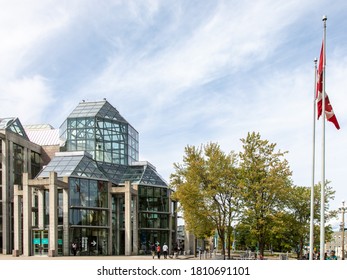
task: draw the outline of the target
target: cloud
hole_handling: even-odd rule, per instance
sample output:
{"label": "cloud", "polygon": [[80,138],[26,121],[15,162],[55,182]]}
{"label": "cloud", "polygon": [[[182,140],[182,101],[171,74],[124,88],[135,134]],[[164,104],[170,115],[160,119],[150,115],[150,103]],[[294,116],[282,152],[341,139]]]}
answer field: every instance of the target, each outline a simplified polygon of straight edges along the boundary
{"label": "cloud", "polygon": [[33,77],[26,77],[19,79],[9,81],[0,85],[0,89],[1,95],[0,99],[1,109],[1,116],[6,117],[19,117],[22,123],[25,124],[42,123],[42,115],[46,114],[46,108],[51,105],[55,100],[53,93],[47,84],[46,80],[40,76],[35,76]]}
{"label": "cloud", "polygon": [[32,1],[26,3],[21,1],[7,1],[0,10],[0,37],[2,42],[0,45],[0,72],[2,79],[5,77],[13,78],[16,74],[30,62],[30,57],[36,51],[35,48],[39,48],[41,42],[45,40],[50,34],[63,26],[67,23],[67,15],[58,7],[54,5],[54,9],[50,10],[54,2],[46,0],[44,4],[42,1]]}

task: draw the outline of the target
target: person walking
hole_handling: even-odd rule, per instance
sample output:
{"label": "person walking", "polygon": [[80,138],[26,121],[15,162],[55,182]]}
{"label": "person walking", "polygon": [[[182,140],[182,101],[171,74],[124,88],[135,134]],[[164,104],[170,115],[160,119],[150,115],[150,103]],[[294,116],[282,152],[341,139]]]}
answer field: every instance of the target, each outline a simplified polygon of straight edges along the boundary
{"label": "person walking", "polygon": [[152,258],[154,259],[156,252],[156,247],[153,241],[151,244],[151,250]]}
{"label": "person walking", "polygon": [[71,246],[72,248],[72,252],[74,256],[76,256],[77,250],[77,245],[74,241]]}
{"label": "person walking", "polygon": [[162,250],[163,248],[163,253],[164,259],[167,259],[168,251],[168,245],[165,243],[164,243],[163,247]]}
{"label": "person walking", "polygon": [[156,252],[157,250],[157,255],[158,259],[160,259],[161,253],[161,247],[159,243],[157,243]]}

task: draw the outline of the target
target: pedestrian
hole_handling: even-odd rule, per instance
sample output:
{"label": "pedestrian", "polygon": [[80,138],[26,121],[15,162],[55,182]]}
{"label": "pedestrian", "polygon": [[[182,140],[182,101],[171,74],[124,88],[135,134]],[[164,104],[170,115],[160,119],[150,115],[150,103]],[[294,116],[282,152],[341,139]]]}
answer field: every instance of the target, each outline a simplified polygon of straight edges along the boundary
{"label": "pedestrian", "polygon": [[77,245],[74,241],[71,246],[73,255],[76,256],[77,250]]}
{"label": "pedestrian", "polygon": [[153,241],[151,244],[151,250],[152,258],[154,259],[156,252],[156,247]]}
{"label": "pedestrian", "polygon": [[161,253],[161,247],[159,243],[157,243],[156,252],[157,250],[157,255],[158,259],[160,259]]}
{"label": "pedestrian", "polygon": [[164,243],[163,248],[162,247],[163,251],[164,259],[167,259],[168,251],[168,247],[166,243]]}
{"label": "pedestrian", "polygon": [[326,259],[331,260],[337,260],[337,255],[336,257],[335,252],[336,251],[332,250],[329,257]]}

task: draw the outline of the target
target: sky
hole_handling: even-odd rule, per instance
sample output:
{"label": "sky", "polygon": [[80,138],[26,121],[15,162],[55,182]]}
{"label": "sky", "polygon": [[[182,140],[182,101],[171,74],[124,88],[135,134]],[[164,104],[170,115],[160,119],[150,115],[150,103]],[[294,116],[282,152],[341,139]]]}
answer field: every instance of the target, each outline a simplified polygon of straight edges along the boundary
{"label": "sky", "polygon": [[[292,178],[294,184],[300,186],[312,186],[313,147],[314,59],[319,57],[323,36],[323,16],[327,15],[326,44],[326,90],[341,128],[337,130],[331,122],[325,122],[325,177],[336,192],[335,198],[330,204],[330,209],[338,209],[347,198],[347,186],[345,179],[347,151],[345,144],[347,137],[347,118],[344,99],[346,93],[347,59],[347,2],[322,0],[251,1],[185,0],[128,0],[38,1],[0,0],[0,117],[18,117],[23,125],[47,123],[58,128],[81,100],[98,101],[106,98],[140,134],[140,159],[151,162],[167,182],[174,171],[173,163],[182,162],[185,146],[190,145],[200,146],[212,142],[218,143],[224,152],[241,152],[241,140],[250,132],[260,133],[262,138],[277,144],[277,150],[288,151],[286,157],[293,173]],[[322,181],[323,125],[321,119],[316,123],[315,182]]]}

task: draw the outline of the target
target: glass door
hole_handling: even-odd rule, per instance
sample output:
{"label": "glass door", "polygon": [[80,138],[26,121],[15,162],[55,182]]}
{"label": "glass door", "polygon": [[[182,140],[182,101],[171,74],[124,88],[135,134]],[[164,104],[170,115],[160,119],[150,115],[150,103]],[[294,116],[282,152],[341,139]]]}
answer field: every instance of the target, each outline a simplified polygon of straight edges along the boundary
{"label": "glass door", "polygon": [[48,248],[49,244],[48,237],[48,230],[33,230],[32,234],[33,238],[32,240],[33,248],[33,255],[36,256],[47,256],[48,254]]}

